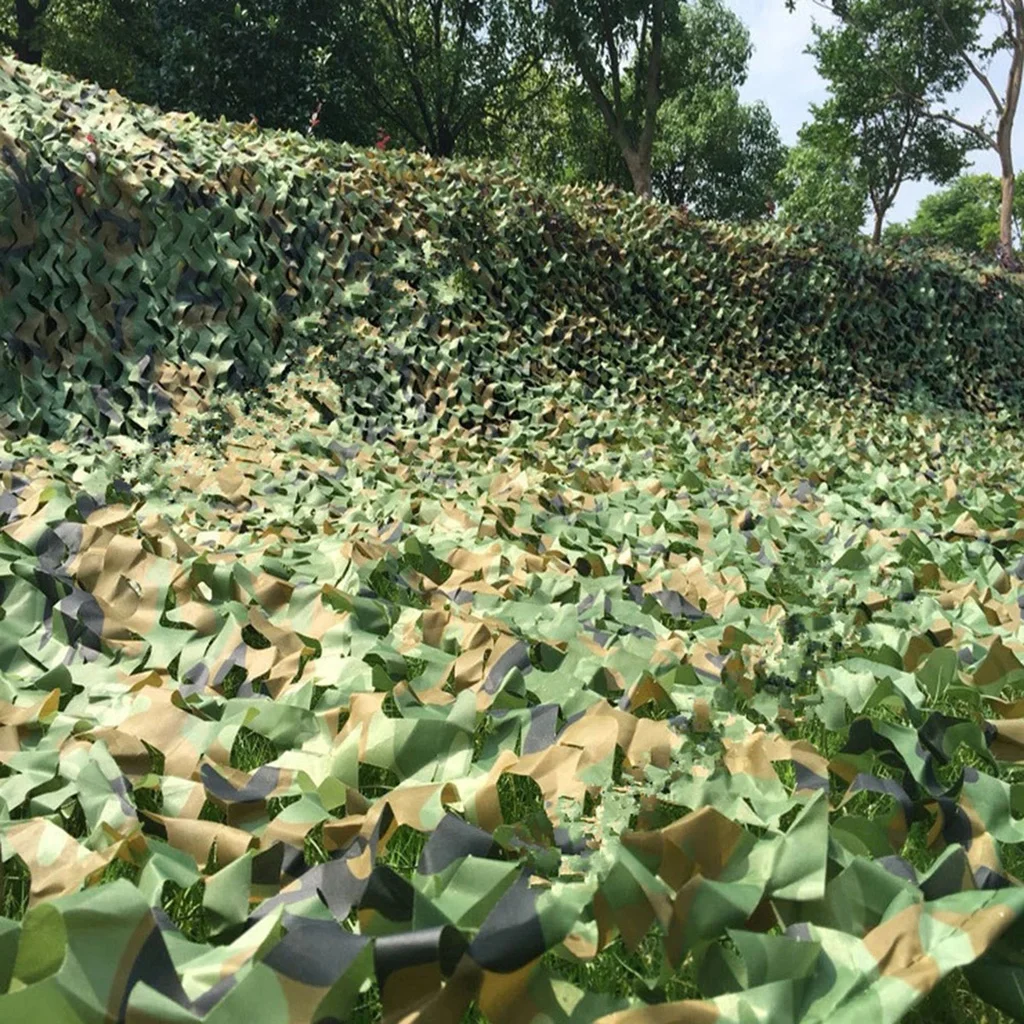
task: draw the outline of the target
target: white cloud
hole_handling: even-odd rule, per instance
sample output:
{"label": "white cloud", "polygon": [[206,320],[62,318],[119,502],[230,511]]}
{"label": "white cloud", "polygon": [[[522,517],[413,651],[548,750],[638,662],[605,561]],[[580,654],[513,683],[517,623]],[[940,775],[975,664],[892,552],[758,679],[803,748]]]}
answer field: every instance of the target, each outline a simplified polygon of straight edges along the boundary
{"label": "white cloud", "polygon": [[[812,0],[798,0],[796,13],[789,14],[783,0],[725,0],[748,27],[754,48],[747,81],[741,92],[745,101],[763,100],[769,107],[786,143],[793,144],[800,126],[809,118],[809,106],[827,98],[825,84],[815,70],[813,58],[803,52],[813,37],[811,27],[814,20],[824,22],[829,15],[813,8]],[[888,221],[902,221],[912,216],[921,198],[937,189],[929,182],[908,182],[902,188]],[[981,84],[973,79],[954,103],[968,121],[978,117],[989,108],[988,97]],[[972,170],[999,174],[998,159],[993,151],[979,151],[973,155]],[[1018,169],[1024,169],[1024,144],[1018,135],[1014,156]],[[992,71],[997,90],[1001,88],[1005,73],[1003,64],[997,62]]]}

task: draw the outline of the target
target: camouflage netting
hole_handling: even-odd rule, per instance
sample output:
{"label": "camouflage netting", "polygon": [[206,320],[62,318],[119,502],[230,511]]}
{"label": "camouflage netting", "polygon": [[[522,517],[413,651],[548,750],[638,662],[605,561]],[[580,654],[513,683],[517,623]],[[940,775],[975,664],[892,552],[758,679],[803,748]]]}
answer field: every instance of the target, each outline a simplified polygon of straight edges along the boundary
{"label": "camouflage netting", "polygon": [[0,311],[2,428],[58,434],[86,422],[100,432],[160,430],[172,409],[202,399],[218,387],[244,388],[279,373],[314,340],[325,345],[348,402],[379,431],[427,414],[507,418],[535,388],[571,384],[583,394],[612,401],[679,401],[693,377],[747,384],[769,377],[819,381],[843,395],[857,379],[882,392],[916,390],[942,401],[975,408],[1021,404],[1024,379],[1005,368],[1024,364],[1024,285],[995,271],[825,242],[771,228],[743,230],[698,223],[669,208],[591,189],[546,190],[502,168],[436,163],[418,155],[382,154],[156,112],[28,66],[2,61],[0,72]]}
{"label": "camouflage netting", "polygon": [[1018,419],[889,400],[894,391],[1017,412],[1020,288],[1008,278],[955,264],[904,262],[791,237],[728,233],[609,193],[542,193],[510,176],[162,117],[43,73],[4,65],[0,127],[15,245],[2,247],[5,439],[0,442],[0,1021],[64,1024],[451,1024],[846,1024],[1024,1019],[1024,437]]}

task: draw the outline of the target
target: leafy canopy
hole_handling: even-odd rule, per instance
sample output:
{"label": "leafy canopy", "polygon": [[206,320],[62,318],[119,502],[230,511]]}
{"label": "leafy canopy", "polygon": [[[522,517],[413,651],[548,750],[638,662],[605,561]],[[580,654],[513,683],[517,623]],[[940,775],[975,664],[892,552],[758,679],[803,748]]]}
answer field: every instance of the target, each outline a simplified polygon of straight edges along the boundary
{"label": "leafy canopy", "polygon": [[961,170],[969,143],[961,129],[926,115],[928,108],[965,84],[968,69],[958,58],[958,39],[923,5],[893,9],[887,0],[851,0],[845,9],[849,21],[827,28],[817,25],[808,52],[815,56],[818,73],[827,81],[830,99],[825,104],[812,107],[813,119],[829,127],[819,137],[837,145],[835,157],[852,156],[875,214],[875,238],[904,181],[925,178],[945,183]]}
{"label": "leafy canopy", "polygon": [[852,237],[858,233],[863,223],[868,204],[867,187],[856,161],[853,140],[833,119],[820,118],[803,126],[799,132],[798,144],[791,149],[778,176],[777,189],[780,197],[779,218],[785,224],[825,230],[841,236]]}
{"label": "leafy canopy", "polygon": [[[991,174],[966,174],[957,178],[946,188],[923,198],[913,218],[906,223],[891,225],[886,234],[887,239],[894,241],[909,240],[925,244],[948,247],[979,254],[992,253],[999,242],[999,216],[1001,196],[1000,180]],[[1020,190],[1024,185],[1024,174],[1018,175],[1014,206],[1014,231],[1019,241],[1024,218],[1024,196]]]}

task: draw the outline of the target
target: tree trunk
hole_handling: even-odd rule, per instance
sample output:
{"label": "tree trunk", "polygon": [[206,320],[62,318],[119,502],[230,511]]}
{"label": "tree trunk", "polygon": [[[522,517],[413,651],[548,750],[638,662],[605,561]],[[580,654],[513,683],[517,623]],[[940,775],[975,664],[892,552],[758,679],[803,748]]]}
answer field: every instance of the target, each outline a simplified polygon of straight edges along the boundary
{"label": "tree trunk", "polygon": [[25,63],[38,65],[42,63],[42,51],[24,38],[19,36],[16,41],[14,49],[14,55],[16,59]]}
{"label": "tree trunk", "polygon": [[1014,258],[1013,215],[1013,205],[1015,188],[1013,158],[1013,131],[1024,74],[1024,1],[1012,0],[1005,13],[1011,50],[1011,61],[1004,102],[1000,113],[995,142],[1000,161],[1001,175],[1000,246],[1004,261],[1018,269],[1017,262]]}
{"label": "tree trunk", "polygon": [[26,63],[41,64],[43,55],[39,37],[42,17],[48,8],[50,0],[42,0],[35,6],[28,0],[15,0],[15,9],[17,25],[13,48],[16,59]]}
{"label": "tree trunk", "polygon": [[649,198],[652,194],[652,171],[650,155],[644,155],[631,148],[623,147],[623,156],[629,170],[633,184],[634,194]]}
{"label": "tree trunk", "polygon": [[1012,151],[1009,139],[1000,139],[1001,189],[1000,222],[1000,246],[1007,254],[1012,253],[1014,247],[1013,228],[1013,208],[1015,189],[1015,182]]}
{"label": "tree trunk", "polygon": [[437,140],[435,150],[430,154],[436,157],[448,159],[452,158],[455,152],[456,140],[454,134],[445,117],[440,115],[437,120],[434,136]]}
{"label": "tree trunk", "polygon": [[872,239],[873,244],[879,244],[881,240],[884,219],[886,211],[877,209],[875,211]]}

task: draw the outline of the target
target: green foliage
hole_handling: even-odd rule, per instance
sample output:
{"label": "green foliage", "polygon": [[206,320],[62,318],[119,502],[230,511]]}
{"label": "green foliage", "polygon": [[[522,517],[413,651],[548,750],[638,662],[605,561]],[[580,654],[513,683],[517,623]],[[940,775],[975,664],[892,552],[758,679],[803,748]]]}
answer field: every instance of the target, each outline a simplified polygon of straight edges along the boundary
{"label": "green foliage", "polygon": [[[738,18],[717,0],[703,0],[682,6],[676,19],[668,22],[657,129],[652,152],[652,187],[656,197],[713,219],[746,220],[763,218],[774,192],[774,181],[784,159],[784,150],[767,109],[761,104],[744,105],[738,100],[751,52],[749,35]],[[525,172],[557,183],[602,182],[629,188],[633,185],[618,142],[608,129],[593,95],[569,68],[557,66],[548,90],[508,120],[497,151],[508,154]],[[621,76],[622,106],[629,108],[644,70],[635,66]]]}
{"label": "green foliage", "polygon": [[776,181],[786,162],[786,152],[773,119],[765,104],[740,104],[735,90],[724,90],[702,95],[699,91],[667,100],[663,108],[663,125],[655,150],[655,194],[666,201],[685,205],[701,217],[723,220],[753,221],[771,214],[776,192]]}
{"label": "green foliage", "polygon": [[[495,144],[495,156],[504,156],[525,175],[560,185],[579,183],[609,183],[629,190],[631,182],[619,148],[608,132],[590,94],[565,69],[555,68],[550,86],[534,102],[521,107],[500,125],[502,134]],[[535,89],[540,83],[539,76],[534,81]]]}
{"label": "green foliage", "polygon": [[[143,80],[147,73],[144,61],[158,58],[160,52],[150,41],[151,26],[143,24],[141,14],[149,0],[129,5],[127,0],[51,0],[42,31],[44,63],[48,66],[78,78],[90,80],[106,88],[113,88],[126,95],[142,99],[156,98],[147,91]],[[125,14],[129,10],[133,16],[126,23]]]}
{"label": "green foliage", "polygon": [[[1001,184],[998,178],[987,174],[966,174],[960,176],[946,188],[923,198],[914,216],[907,223],[890,225],[885,238],[892,242],[906,241],[935,246],[944,246],[975,254],[992,254],[1000,240],[999,217],[1001,198]],[[1019,241],[1024,220],[1024,175],[1018,175],[1014,204],[1014,237]]]}
{"label": "green foliage", "polygon": [[31,63],[41,63],[46,36],[47,23],[47,13],[53,0],[6,0],[0,6],[0,47],[4,51],[12,52],[18,59]]}
{"label": "green foliage", "polygon": [[[755,219],[765,215],[771,202],[773,181],[783,161],[783,148],[766,107],[740,104],[738,90],[744,79],[751,52],[749,35],[739,19],[719,0],[698,0],[689,4],[655,1],[595,5],[566,0],[550,0],[547,19],[571,76],[552,106],[561,141],[544,163],[556,165],[566,157],[575,174],[570,180],[631,182],[635,192],[655,194],[673,204],[690,206],[700,215],[721,219]],[[613,154],[617,151],[624,161],[615,168]]]}
{"label": "green foliage", "polygon": [[[850,43],[836,47],[847,54],[840,62],[849,69],[845,77],[855,84],[851,96],[851,112],[863,121],[865,109],[863,86],[858,83],[858,55],[870,58],[861,78],[871,92],[876,69],[882,69],[884,105],[904,108],[903,124],[882,132],[882,138],[910,140],[914,121],[906,115],[929,122],[920,154],[939,180],[948,180],[958,167],[957,149],[990,149],[999,157],[1003,187],[1000,221],[1000,261],[1005,265],[1018,270],[1013,254],[1014,131],[1024,73],[1024,2],[1020,0],[939,0],[925,5],[912,0],[822,0],[820,5],[831,11],[843,24]],[[956,109],[950,90],[971,79],[983,88],[990,105],[972,118]],[[1001,84],[992,61],[999,56],[1007,64]],[[903,167],[886,158],[890,165],[888,179]],[[792,11],[797,0],[786,0],[786,6]]]}
{"label": "green foliage", "polygon": [[365,144],[374,138],[372,123],[351,75],[344,70],[353,49],[363,44],[343,6],[328,0],[247,0],[237,3],[183,0],[116,0],[124,23],[136,40],[140,66],[131,96],[167,109],[189,111],[205,117],[247,122],[253,118],[266,127],[306,131],[315,111],[319,110],[318,134]]}
{"label": "green foliage", "polygon": [[341,0],[350,25],[349,33],[359,44],[348,41],[348,71],[364,102],[395,140],[438,156],[489,153],[503,122],[541,97],[548,87],[548,74],[542,66],[544,43],[529,0],[353,0]]}
{"label": "green foliage", "polygon": [[546,26],[563,59],[593,100],[607,131],[623,156],[636,192],[643,195],[651,194],[652,155],[661,104],[664,98],[663,79],[665,74],[667,38],[678,29],[681,9],[686,6],[677,0],[616,0],[608,4],[595,4],[582,0],[548,0],[544,5]]}
{"label": "green foliage", "polygon": [[800,228],[812,228],[852,240],[860,231],[868,205],[867,188],[857,168],[849,135],[821,122],[812,122],[802,127],[798,144],[791,148],[777,179],[777,190],[780,197],[779,218],[782,223]]}
{"label": "green foliage", "polygon": [[[938,20],[925,4],[891,10],[890,0],[852,0],[846,7],[846,20],[834,29],[815,26],[815,40],[807,50],[815,56],[818,73],[828,82],[830,100],[811,109],[815,120],[833,126],[820,137],[840,141],[834,152],[838,159],[851,155],[866,189],[875,215],[875,241],[903,182],[923,178],[943,183],[961,170],[970,141],[949,123],[927,116],[927,111],[964,85],[969,72],[959,56],[956,16],[948,15],[955,25]],[[956,15],[970,17],[970,9],[959,4]]]}
{"label": "green foliage", "polygon": [[756,220],[766,215],[774,198],[774,182],[785,161],[785,151],[768,108],[761,103],[742,104],[738,92],[746,78],[751,49],[749,34],[736,15],[717,0],[701,0],[685,6],[666,40],[665,71],[662,83],[663,100],[655,143],[653,165],[655,194],[669,203],[688,205],[698,216],[727,220]]}

